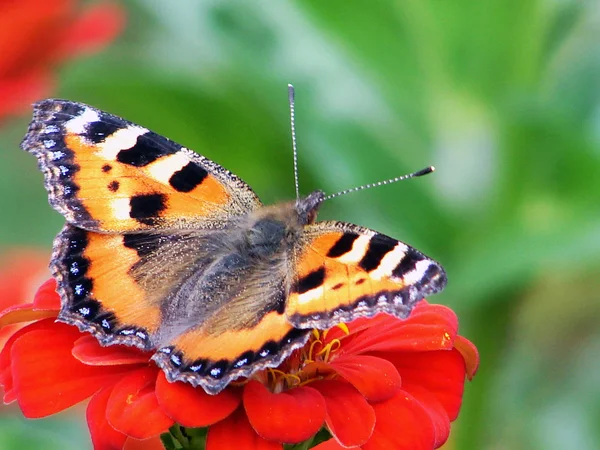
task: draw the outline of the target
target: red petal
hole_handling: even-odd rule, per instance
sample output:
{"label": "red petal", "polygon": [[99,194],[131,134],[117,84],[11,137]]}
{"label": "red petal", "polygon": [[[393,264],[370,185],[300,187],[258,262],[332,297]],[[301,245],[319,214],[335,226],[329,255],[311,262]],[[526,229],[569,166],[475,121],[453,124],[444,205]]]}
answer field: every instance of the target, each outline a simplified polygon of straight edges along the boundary
{"label": "red petal", "polygon": [[313,447],[313,450],[359,450],[362,448],[358,447],[349,447],[351,448],[341,446],[336,440],[332,438],[332,439],[317,445],[316,447]]}
{"label": "red petal", "polygon": [[116,429],[136,439],[147,439],[167,431],[169,427],[173,425],[173,420],[163,413],[159,405],[155,393],[155,383],[159,368],[149,367],[132,372],[118,382],[114,387],[108,401],[107,412],[108,422]]}
{"label": "red petal", "polygon": [[35,294],[34,299],[34,309],[51,309],[60,310],[61,305],[60,301],[60,297],[56,291],[56,282],[52,277],[43,283],[39,288]]}
{"label": "red petal", "polygon": [[306,386],[296,388],[277,394],[272,394],[264,385],[251,379],[245,386],[243,396],[244,406],[250,422],[255,431],[265,439],[286,443],[298,443],[308,439],[318,432],[325,420],[326,409],[323,397],[317,390]]}
{"label": "red petal", "polygon": [[40,2],[32,0],[20,0],[11,2],[3,2],[3,9],[0,18],[1,22],[0,31],[0,73],[11,76],[22,74],[29,68],[48,64],[52,54],[52,49],[56,46],[62,28],[68,20],[74,2],[70,0],[58,0]]}
{"label": "red petal", "polygon": [[24,327],[18,330],[7,340],[0,353],[0,385],[2,385],[5,391],[3,401],[8,404],[15,401],[17,397],[14,388],[12,369],[11,364],[11,350],[15,341],[29,331],[46,329],[50,329],[54,328],[55,324],[54,320],[43,320]]}
{"label": "red petal", "polygon": [[54,78],[48,69],[43,68],[41,69],[35,69],[29,72],[10,79],[4,78],[0,84],[0,97],[2,100],[0,103],[0,120],[5,116],[20,114],[29,111],[33,102],[47,96],[54,89]]}
{"label": "red petal", "polygon": [[56,317],[60,306],[60,300],[58,295],[55,291],[56,284],[53,279],[49,279],[41,285],[35,294],[33,303],[18,303],[22,299],[20,294],[13,293],[13,298],[3,303],[8,307],[0,312],[0,328],[10,324],[14,324],[39,320],[51,317]]}
{"label": "red petal", "polygon": [[[31,302],[39,285],[51,276],[48,267],[48,262],[49,256],[44,251],[22,248],[16,248],[4,251],[0,258],[0,311],[8,307],[19,304]],[[5,97],[0,97],[2,100],[2,108],[5,101]],[[4,86],[5,79],[0,84],[0,86]],[[28,103],[26,108],[31,108]]]}
{"label": "red petal", "polygon": [[128,438],[123,449],[124,450],[164,450],[164,446],[159,436],[157,436],[152,438],[144,440],[140,440],[131,438]]}
{"label": "red petal", "polygon": [[72,351],[73,356],[78,360],[87,365],[107,366],[116,365],[141,364],[147,364],[151,355],[135,348],[118,345],[106,347],[102,347],[94,336],[90,335],[84,335],[75,341]]}
{"label": "red petal", "polygon": [[35,294],[33,302],[19,303],[20,296],[15,296],[5,303],[6,309],[0,311],[0,328],[7,325],[44,319],[50,317],[56,317],[60,307],[60,300],[55,290],[56,283],[53,279],[49,279],[41,285]]}
{"label": "red petal", "polygon": [[463,358],[465,363],[466,373],[467,378],[470,380],[474,377],[478,369],[480,359],[479,358],[479,353],[477,349],[474,344],[464,337],[459,335],[455,340],[454,345],[455,349],[460,352]]}
{"label": "red petal", "polygon": [[169,383],[161,370],[158,376],[156,387],[156,395],[159,403],[164,412],[180,425],[193,428],[209,426],[224,419],[236,410],[241,401],[239,393],[231,387],[216,395],[209,395],[201,387],[195,388],[189,384],[180,382]]}
{"label": "red petal", "polygon": [[370,440],[362,446],[362,450],[433,450],[435,442],[435,431],[430,418],[419,402],[410,395],[402,391],[387,401],[373,405],[377,416],[375,429]]}
{"label": "red petal", "polygon": [[457,417],[462,401],[465,379],[465,365],[461,355],[457,350],[447,351],[442,351],[418,353],[411,352],[407,353],[396,353],[381,355],[382,357],[386,356],[397,368],[403,381],[402,389],[412,393],[418,397],[419,389],[425,389],[434,395],[437,400],[444,408],[452,421]]}
{"label": "red petal", "polygon": [[121,450],[123,447],[127,438],[125,434],[119,432],[112,427],[108,422],[106,416],[107,404],[112,391],[112,386],[108,386],[95,394],[89,402],[86,412],[86,417],[92,440],[94,450]]}
{"label": "red petal", "polygon": [[29,322],[36,321],[57,316],[57,310],[36,310],[32,309],[32,304],[21,304],[23,305],[18,305],[5,309],[0,316],[0,329],[8,325]]}
{"label": "red petal", "polygon": [[123,367],[96,367],[86,366],[72,357],[71,350],[74,342],[81,334],[76,328],[65,324],[55,323],[53,327],[43,330],[28,331],[14,341],[10,353],[15,392],[21,409],[24,415],[29,418],[43,417],[63,410],[87,398],[124,372]]}
{"label": "red petal", "polygon": [[401,385],[401,379],[395,366],[387,360],[377,357],[366,355],[352,355],[346,354],[332,360],[328,365],[360,391],[369,401],[374,402],[382,401],[391,397],[397,392]]}
{"label": "red petal", "polygon": [[243,408],[240,408],[223,421],[217,423],[209,428],[206,443],[206,450],[237,450],[241,449],[264,450],[282,450],[283,446],[280,443],[266,440],[257,435],[247,419]]}
{"label": "red petal", "polygon": [[404,320],[385,315],[381,317],[377,316],[370,327],[365,328],[365,322],[362,322],[363,331],[354,334],[344,341],[338,354],[357,354],[378,351],[421,351],[447,349],[451,349],[457,333],[458,323],[455,313],[450,309],[441,305],[433,305],[421,302],[417,305],[408,319]]}
{"label": "red petal", "polygon": [[119,4],[115,3],[104,2],[89,6],[85,11],[84,10],[76,20],[69,28],[65,30],[64,41],[58,52],[62,55],[77,55],[83,53],[88,53],[97,51],[101,49],[116,38],[121,32],[125,24],[125,11]]}
{"label": "red petal", "polygon": [[[0,350],[2,349],[10,338],[12,336],[20,329],[24,327],[27,324],[21,323],[17,324],[4,326],[0,330]],[[2,385],[1,378],[0,376],[0,385]]]}
{"label": "red petal", "polygon": [[310,384],[324,396],[327,410],[326,423],[334,438],[346,447],[362,445],[371,437],[375,425],[376,417],[373,408],[359,392],[348,383],[339,381],[318,381]]}
{"label": "red petal", "polygon": [[445,409],[433,393],[421,387],[411,386],[410,390],[406,388],[406,392],[417,400],[421,406],[427,413],[433,426],[434,434],[434,448],[438,448],[446,442],[450,433],[450,419]]}

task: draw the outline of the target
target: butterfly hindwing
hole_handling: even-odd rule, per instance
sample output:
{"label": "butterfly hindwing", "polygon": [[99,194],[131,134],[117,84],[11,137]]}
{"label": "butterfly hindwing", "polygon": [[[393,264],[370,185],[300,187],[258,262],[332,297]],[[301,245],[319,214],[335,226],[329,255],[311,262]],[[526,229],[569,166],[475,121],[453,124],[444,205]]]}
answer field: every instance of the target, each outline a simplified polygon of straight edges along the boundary
{"label": "butterfly hindwing", "polygon": [[285,298],[285,266],[260,265],[231,252],[226,233],[179,230],[121,234],[96,233],[67,224],[56,239],[52,265],[62,303],[59,319],[92,333],[102,345],[126,344],[157,353],[152,357],[164,371],[170,381],[185,381],[216,394],[233,380],[242,376],[249,376],[262,368],[278,366],[294,349],[306,343],[310,330],[298,329],[290,324],[284,312]]}
{"label": "butterfly hindwing", "polygon": [[130,271],[140,260],[136,249],[125,246],[127,235],[97,233],[85,230],[66,224],[61,233],[56,237],[51,267],[61,299],[61,309],[58,320],[78,326],[83,331],[89,331],[104,345],[122,344],[131,345],[147,350],[153,349],[152,335],[156,333],[160,325],[160,308],[148,300],[148,292],[131,277]]}
{"label": "butterfly hindwing", "polygon": [[311,330],[294,328],[288,321],[284,313],[271,311],[261,317],[257,323],[250,327],[213,335],[201,328],[191,329],[179,335],[169,344],[159,349],[152,359],[164,370],[169,381],[185,381],[195,386],[201,386],[208,392],[214,394],[219,392],[232,381],[240,377],[248,377],[265,367],[276,367],[297,348],[306,343]]}
{"label": "butterfly hindwing", "polygon": [[319,222],[305,227],[305,237],[297,253],[295,261],[296,280],[286,304],[286,313],[290,322],[296,327],[326,329],[339,322],[348,322],[358,317],[371,317],[380,312],[385,312],[405,319],[416,303],[423,298],[442,290],[446,283],[446,274],[441,266],[417,250],[397,240],[365,228],[341,222]]}
{"label": "butterfly hindwing", "polygon": [[34,117],[21,147],[37,156],[52,206],[64,215],[69,223],[88,230],[120,233],[145,230],[176,228],[218,228],[231,217],[248,212],[260,206],[260,202],[249,186],[230,172],[211,161],[151,131],[120,118],[83,104],[61,100],[50,99],[37,103],[34,108]]}

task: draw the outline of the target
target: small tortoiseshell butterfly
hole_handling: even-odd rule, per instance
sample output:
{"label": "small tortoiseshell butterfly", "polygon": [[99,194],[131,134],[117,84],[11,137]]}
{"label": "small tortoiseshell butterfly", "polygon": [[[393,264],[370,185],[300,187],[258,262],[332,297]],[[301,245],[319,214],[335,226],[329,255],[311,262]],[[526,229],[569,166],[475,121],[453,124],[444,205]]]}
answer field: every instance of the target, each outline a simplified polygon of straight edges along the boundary
{"label": "small tortoiseshell butterfly", "polygon": [[248,377],[262,368],[278,366],[292,351],[306,343],[312,328],[326,329],[338,323],[383,312],[405,319],[419,300],[442,290],[447,282],[443,267],[413,248],[390,237],[356,225],[333,221],[315,222],[318,208],[326,196],[320,191],[287,203],[264,206],[251,188],[239,178],[212,161],[145,128],[81,103],[51,99],[35,103],[33,119],[21,148],[35,155],[44,174],[50,204],[66,218],[66,224],[55,240],[51,268],[62,302],[58,320],[92,333],[102,345],[123,344],[154,352],[153,358],[171,381],[182,380],[201,387],[210,394],[218,393],[237,377]]}

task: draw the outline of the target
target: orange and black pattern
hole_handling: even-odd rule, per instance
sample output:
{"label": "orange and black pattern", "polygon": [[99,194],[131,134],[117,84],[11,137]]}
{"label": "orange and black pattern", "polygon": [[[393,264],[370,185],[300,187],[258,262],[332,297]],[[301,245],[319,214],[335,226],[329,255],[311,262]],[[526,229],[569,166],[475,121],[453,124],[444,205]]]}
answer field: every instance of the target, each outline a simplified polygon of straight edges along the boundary
{"label": "orange and black pattern", "polygon": [[51,266],[62,302],[59,319],[94,335],[102,345],[128,345],[155,352],[153,358],[171,381],[185,381],[215,395],[238,377],[249,377],[261,368],[275,367],[307,341],[312,328],[327,329],[336,324],[384,312],[405,319],[419,300],[442,290],[447,282],[442,266],[410,246],[375,231],[342,222],[313,222],[325,196],[320,190],[293,202],[264,207],[251,188],[235,175],[215,163],[147,129],[83,104],[61,100],[45,100],[35,105],[33,119],[21,147],[36,156],[44,176],[50,204],[66,218],[66,225],[56,238]]}

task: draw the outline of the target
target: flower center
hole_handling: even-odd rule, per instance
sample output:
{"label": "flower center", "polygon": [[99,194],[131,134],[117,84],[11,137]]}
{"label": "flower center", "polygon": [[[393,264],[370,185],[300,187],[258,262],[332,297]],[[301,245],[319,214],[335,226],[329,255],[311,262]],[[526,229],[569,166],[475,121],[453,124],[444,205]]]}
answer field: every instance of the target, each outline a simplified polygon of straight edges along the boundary
{"label": "flower center", "polygon": [[[281,392],[291,388],[305,385],[317,380],[336,378],[336,373],[328,367],[328,363],[333,359],[342,346],[341,338],[327,339],[330,330],[321,330],[313,329],[312,334],[305,346],[295,351],[277,368],[270,368],[266,370],[266,385],[275,393]],[[342,330],[345,335],[349,335],[349,330],[343,322],[334,327]]]}

